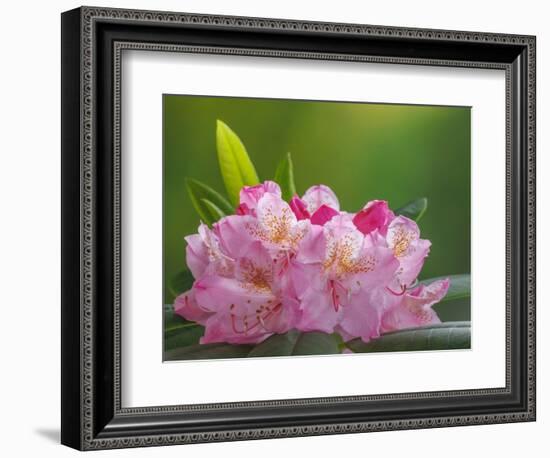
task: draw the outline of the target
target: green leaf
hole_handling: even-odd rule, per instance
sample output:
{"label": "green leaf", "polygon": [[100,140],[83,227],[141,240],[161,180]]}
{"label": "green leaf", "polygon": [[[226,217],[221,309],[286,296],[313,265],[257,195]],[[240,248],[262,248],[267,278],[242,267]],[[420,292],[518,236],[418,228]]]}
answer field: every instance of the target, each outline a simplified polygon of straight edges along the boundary
{"label": "green leaf", "polygon": [[387,333],[366,343],[359,339],[353,339],[345,344],[348,348],[357,353],[404,351],[446,350],[453,349],[470,349],[471,322],[447,322],[441,324],[417,328],[408,329]]}
{"label": "green leaf", "polygon": [[165,352],[164,357],[164,361],[185,360],[211,359],[226,358],[241,358],[246,357],[253,346],[247,345],[233,345],[222,343],[214,343],[212,344],[197,344],[188,346],[183,348],[179,348]]}
{"label": "green leaf", "polygon": [[397,215],[401,215],[418,222],[424,214],[427,209],[428,202],[427,198],[419,198],[410,202],[396,210],[395,212]]}
{"label": "green leaf", "polygon": [[468,298],[470,297],[470,274],[459,274],[457,275],[452,275],[437,277],[423,280],[419,283],[428,284],[441,279],[450,278],[450,284],[449,289],[446,295],[439,303],[457,299]]}
{"label": "green leaf", "polygon": [[[219,219],[220,212],[224,216],[227,214],[232,214],[234,210],[230,203],[222,196],[217,192],[205,184],[197,180],[190,178],[185,178],[186,185],[189,196],[194,207],[203,222],[210,225]],[[216,208],[216,212],[212,212],[212,208]]]}
{"label": "green leaf", "polygon": [[254,166],[251,161],[245,148],[239,137],[222,121],[218,120],[217,122],[216,139],[217,151],[220,169],[223,180],[230,200],[237,207],[239,200],[239,193],[243,186],[247,185],[249,186],[258,184],[259,180]]}
{"label": "green leaf", "polygon": [[170,292],[175,296],[176,296],[184,292],[190,290],[194,282],[194,278],[189,270],[184,270],[175,275],[172,279],[169,286]]}
{"label": "green leaf", "polygon": [[189,322],[174,313],[172,304],[166,304],[164,308],[164,328],[165,332],[173,330],[185,325],[189,323]]}
{"label": "green leaf", "polygon": [[278,165],[276,171],[274,181],[280,185],[282,192],[282,196],[285,201],[290,201],[292,197],[296,194],[296,189],[294,181],[294,177],[293,164],[290,153],[288,153],[281,161]]}
{"label": "green leaf", "polygon": [[165,351],[194,344],[198,344],[200,338],[204,333],[204,327],[194,322],[188,321],[177,315],[174,312],[172,304],[166,304],[164,308],[164,347]]}
{"label": "green leaf", "polygon": [[338,340],[334,335],[317,332],[302,333],[293,329],[285,334],[274,335],[270,337],[250,351],[248,357],[279,356],[302,355],[317,355],[336,354],[341,353]]}
{"label": "green leaf", "polygon": [[174,313],[173,304],[165,304],[164,309],[164,329],[165,333],[170,332],[189,325],[190,324],[195,324],[195,323],[184,319],[184,318]]}
{"label": "green leaf", "polygon": [[227,215],[218,207],[213,203],[207,199],[202,198],[201,201],[207,209],[209,212],[214,222],[219,220],[225,216]]}
{"label": "green leaf", "polygon": [[165,331],[164,338],[164,347],[165,351],[173,350],[173,349],[185,347],[199,343],[199,339],[204,335],[204,327],[198,324],[190,322],[188,322],[177,327]]}
{"label": "green leaf", "polygon": [[448,301],[445,301],[434,304],[432,307],[442,322],[457,321],[467,321],[471,320],[471,302],[469,297],[465,298]]}
{"label": "green leaf", "polygon": [[302,333],[295,330],[279,335],[274,335],[257,345],[233,345],[224,343],[208,344],[197,344],[204,331],[202,326],[189,322],[185,322],[179,327],[175,327],[165,332],[165,360],[208,359],[225,358],[260,357],[272,356],[315,355],[339,354],[342,350],[340,337],[335,334],[326,334],[319,332]]}

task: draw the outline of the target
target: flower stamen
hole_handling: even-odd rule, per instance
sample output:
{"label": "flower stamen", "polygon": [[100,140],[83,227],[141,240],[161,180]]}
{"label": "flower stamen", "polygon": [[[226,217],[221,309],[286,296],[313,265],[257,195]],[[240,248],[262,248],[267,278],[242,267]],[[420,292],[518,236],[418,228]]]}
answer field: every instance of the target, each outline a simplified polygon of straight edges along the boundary
{"label": "flower stamen", "polygon": [[392,294],[396,296],[400,296],[404,295],[407,290],[407,289],[406,285],[400,285],[401,292],[396,292],[391,289],[390,287],[386,286],[386,289]]}

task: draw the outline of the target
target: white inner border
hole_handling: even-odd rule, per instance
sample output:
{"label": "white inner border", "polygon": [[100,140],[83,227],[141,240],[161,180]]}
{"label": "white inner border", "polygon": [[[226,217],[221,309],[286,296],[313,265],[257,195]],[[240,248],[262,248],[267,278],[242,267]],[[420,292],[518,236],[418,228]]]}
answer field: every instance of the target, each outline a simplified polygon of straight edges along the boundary
{"label": "white inner border", "polygon": [[[129,407],[393,393],[424,391],[505,387],[505,71],[402,65],[319,61],[136,51],[123,51],[122,56],[122,278],[122,407]],[[221,360],[162,363],[162,93],[301,99],[472,106],[472,349],[464,351],[428,352]]]}

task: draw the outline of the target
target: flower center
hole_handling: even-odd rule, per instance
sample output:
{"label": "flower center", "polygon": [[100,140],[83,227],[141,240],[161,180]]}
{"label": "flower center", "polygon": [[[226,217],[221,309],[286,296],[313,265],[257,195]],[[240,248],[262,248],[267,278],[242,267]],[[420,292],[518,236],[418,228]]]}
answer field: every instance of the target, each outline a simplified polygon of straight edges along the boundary
{"label": "flower center", "polygon": [[280,215],[276,215],[270,210],[268,210],[263,218],[262,223],[266,229],[265,234],[266,238],[271,242],[275,244],[282,244],[289,241],[290,237],[292,217],[290,209],[285,208],[281,210]]}
{"label": "flower center", "polygon": [[250,259],[242,259],[240,266],[242,278],[241,285],[249,291],[260,293],[271,292],[272,274],[271,270],[266,267],[257,266]]}
{"label": "flower center", "polygon": [[375,269],[376,263],[376,257],[369,255],[357,257],[358,248],[355,240],[348,236],[344,236],[342,240],[338,242],[334,242],[329,244],[327,256],[323,264],[324,271],[332,270],[337,278],[341,278],[347,274],[354,274],[367,273]]}
{"label": "flower center", "polygon": [[394,255],[399,258],[407,254],[412,241],[414,238],[414,232],[406,231],[403,227],[399,227],[396,231],[393,237],[392,242]]}

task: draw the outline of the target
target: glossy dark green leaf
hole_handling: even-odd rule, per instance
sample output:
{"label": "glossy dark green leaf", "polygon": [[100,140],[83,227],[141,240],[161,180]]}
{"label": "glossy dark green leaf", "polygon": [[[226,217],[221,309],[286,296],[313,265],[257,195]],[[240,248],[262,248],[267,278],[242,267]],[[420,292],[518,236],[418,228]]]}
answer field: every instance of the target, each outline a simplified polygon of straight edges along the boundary
{"label": "glossy dark green leaf", "polygon": [[184,292],[190,290],[194,282],[194,278],[189,270],[183,270],[174,276],[171,280],[169,287],[171,293],[176,296]]}
{"label": "glossy dark green leaf", "polygon": [[211,344],[197,344],[164,352],[164,361],[187,360],[211,359],[228,358],[241,358],[246,357],[252,348],[250,345],[233,345],[222,343],[215,343]]}
{"label": "glossy dark green leaf", "polygon": [[190,323],[178,315],[174,313],[172,304],[166,304],[164,308],[164,328],[165,332],[179,327],[188,323]]}
{"label": "glossy dark green leaf", "polygon": [[[188,193],[192,203],[199,216],[203,222],[210,225],[219,219],[219,215],[215,212],[213,213],[211,209],[212,206],[216,207],[219,212],[224,215],[234,213],[234,209],[228,201],[219,193],[205,184],[197,180],[190,178],[186,178],[185,182]],[[204,202],[208,201],[209,205]]]}
{"label": "glossy dark green leaf", "polygon": [[406,329],[385,334],[366,343],[359,339],[354,339],[346,343],[346,346],[354,352],[359,353],[403,351],[420,351],[435,350],[466,349],[470,348],[470,341],[471,329],[470,322],[448,322],[440,324],[417,328]]}
{"label": "glossy dark green leaf", "polygon": [[282,159],[277,168],[274,179],[275,182],[278,183],[281,188],[282,194],[283,199],[288,202],[296,193],[296,189],[294,180],[294,176],[293,165],[290,153],[286,153],[288,154]]}
{"label": "glossy dark green leaf", "polygon": [[259,181],[255,168],[242,142],[235,132],[229,128],[226,124],[219,120],[217,120],[216,141],[218,158],[221,174],[230,200],[233,205],[237,207],[239,200],[239,193],[243,186],[257,185]]}
{"label": "glossy dark green leaf", "polygon": [[257,357],[282,356],[339,354],[342,350],[341,343],[339,336],[317,332],[302,333],[295,330],[279,335],[274,335],[258,345],[232,345],[223,343],[217,344],[190,344],[193,339],[198,340],[202,334],[203,330],[202,326],[192,324],[182,329],[170,332],[165,344],[165,360],[205,359],[226,358]]}
{"label": "glossy dark green leaf", "polygon": [[165,331],[164,338],[164,345],[165,351],[186,347],[190,345],[198,344],[200,339],[204,334],[204,327],[195,323],[188,323]]}
{"label": "glossy dark green leaf", "polygon": [[471,320],[471,302],[469,297],[465,298],[440,302],[432,306],[433,309],[437,314],[441,321],[445,322],[454,321],[467,321]]}
{"label": "glossy dark green leaf", "polygon": [[437,280],[448,278],[450,279],[450,284],[449,289],[446,295],[440,302],[443,302],[470,297],[470,274],[459,274],[455,275],[452,275],[437,277],[423,280],[419,283],[429,284]]}
{"label": "glossy dark green leaf", "polygon": [[165,350],[169,350],[194,344],[198,344],[200,338],[204,333],[204,327],[194,322],[188,321],[180,316],[175,314],[173,308],[173,304],[166,304],[164,308],[164,346]]}
{"label": "glossy dark green leaf", "polygon": [[200,200],[204,205],[210,214],[212,218],[212,222],[218,221],[219,220],[225,216],[227,216],[222,210],[209,200],[204,198]]}
{"label": "glossy dark green leaf", "polygon": [[401,215],[418,222],[424,214],[427,209],[428,202],[427,198],[418,198],[395,210],[395,215]]}
{"label": "glossy dark green leaf", "polygon": [[304,355],[317,355],[336,354],[341,352],[338,339],[334,335],[317,332],[302,333],[293,329],[285,334],[274,335],[259,344],[249,353],[248,357],[279,356]]}

